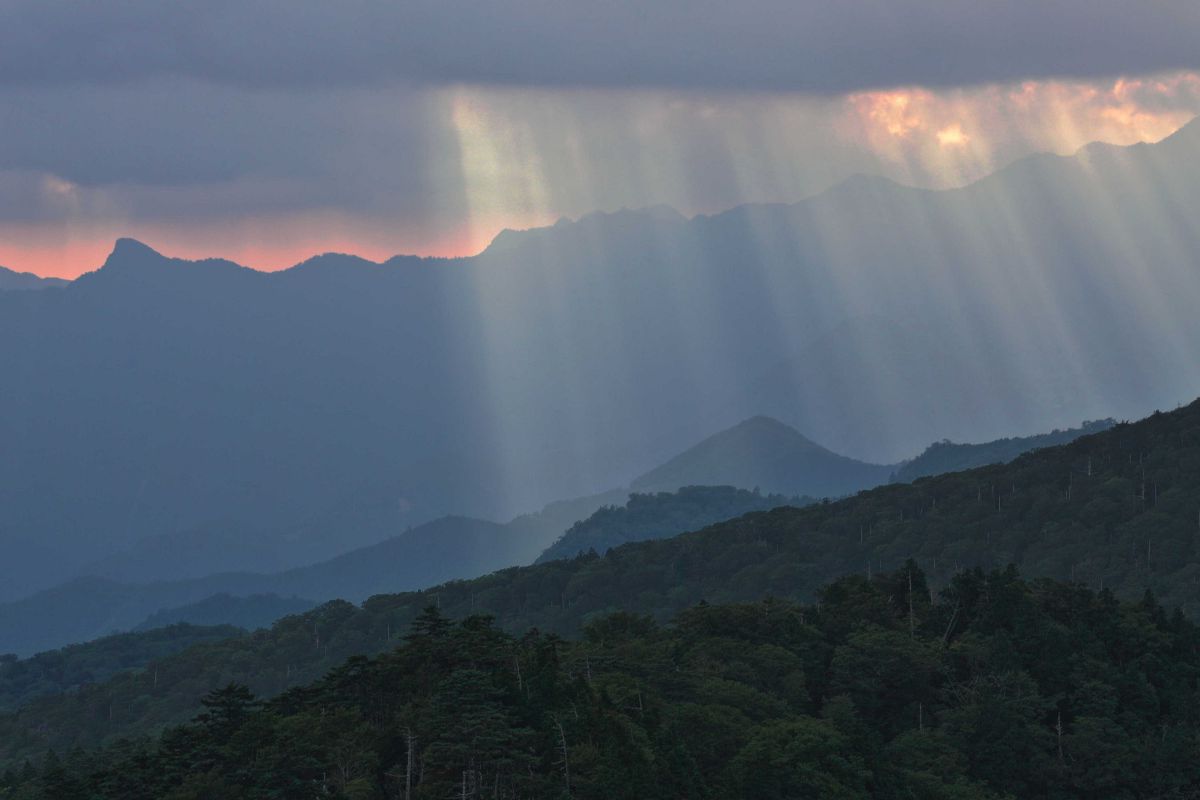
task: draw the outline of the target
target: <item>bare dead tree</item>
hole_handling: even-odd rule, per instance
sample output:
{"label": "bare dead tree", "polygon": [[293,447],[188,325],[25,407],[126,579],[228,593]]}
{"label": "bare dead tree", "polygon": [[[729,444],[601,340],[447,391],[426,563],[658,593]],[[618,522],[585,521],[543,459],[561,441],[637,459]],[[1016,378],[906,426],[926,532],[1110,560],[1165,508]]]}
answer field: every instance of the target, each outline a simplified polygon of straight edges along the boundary
{"label": "bare dead tree", "polygon": [[405,781],[405,800],[411,800],[413,754],[415,739],[410,728],[406,728],[406,734],[407,756],[406,760]]}
{"label": "bare dead tree", "polygon": [[907,575],[908,581],[908,604],[910,628],[910,638],[915,638],[915,621],[912,590],[912,574],[910,568]]}
{"label": "bare dead tree", "polygon": [[570,782],[568,745],[565,735],[565,730],[559,718],[555,714],[554,719],[560,738],[560,747],[562,762],[564,781],[567,797],[570,798],[571,787]]}

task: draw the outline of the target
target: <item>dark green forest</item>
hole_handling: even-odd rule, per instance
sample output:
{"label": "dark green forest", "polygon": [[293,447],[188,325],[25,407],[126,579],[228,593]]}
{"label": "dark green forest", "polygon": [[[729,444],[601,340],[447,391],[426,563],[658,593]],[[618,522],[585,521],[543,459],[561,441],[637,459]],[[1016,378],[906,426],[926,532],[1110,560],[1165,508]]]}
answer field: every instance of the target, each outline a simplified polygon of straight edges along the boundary
{"label": "dark green forest", "polygon": [[515,637],[478,614],[454,624],[432,607],[420,614],[397,647],[375,658],[355,657],[314,683],[264,701],[235,683],[210,691],[196,720],[153,739],[124,740],[100,751],[53,753],[10,770],[0,780],[0,797],[26,800],[323,798],[757,798],[947,798],[1190,798],[1200,793],[1200,630],[1179,612],[1167,612],[1149,593],[1132,604],[1074,583],[1020,580],[1015,569],[962,571],[935,595],[915,562],[889,573],[846,577],[823,589],[812,606],[771,599],[749,604],[691,606],[665,627],[644,615],[623,612],[592,619],[577,642],[533,629]]}
{"label": "dark green forest", "polygon": [[85,686],[106,680],[121,672],[185,650],[198,643],[224,641],[241,635],[243,631],[232,625],[199,626],[181,623],[137,633],[118,634],[21,659],[8,655],[0,656],[0,711],[8,711],[19,707],[40,696],[76,691]]}
{"label": "dark green forest", "polygon": [[666,538],[756,511],[767,510],[786,505],[799,506],[811,503],[814,499],[767,494],[726,486],[687,486],[675,492],[632,493],[624,506],[606,506],[571,527],[537,559],[538,563],[573,557],[591,551],[602,555],[612,548],[630,542]]}
{"label": "dark green forest", "polygon": [[26,757],[38,761],[49,747],[60,754],[151,733],[195,716],[202,695],[231,682],[247,685],[257,696],[271,698],[315,680],[351,657],[388,651],[429,604],[454,620],[489,613],[500,629],[514,635],[535,628],[545,634],[575,637],[584,626],[617,612],[637,613],[663,624],[699,604],[754,603],[768,595],[794,602],[813,602],[820,587],[850,574],[873,577],[913,559],[936,594],[975,566],[988,571],[1015,564],[1030,578],[1048,577],[1135,600],[1150,588],[1163,604],[1193,618],[1200,609],[1200,404],[1193,405],[1025,455],[1010,463],[882,487],[839,501],[751,514],[675,538],[622,545],[608,552],[498,572],[480,579],[449,583],[424,592],[375,596],[359,606],[338,601],[277,623],[272,629],[222,642],[200,645],[66,695],[39,698],[14,713],[0,715],[0,761],[18,767]]}

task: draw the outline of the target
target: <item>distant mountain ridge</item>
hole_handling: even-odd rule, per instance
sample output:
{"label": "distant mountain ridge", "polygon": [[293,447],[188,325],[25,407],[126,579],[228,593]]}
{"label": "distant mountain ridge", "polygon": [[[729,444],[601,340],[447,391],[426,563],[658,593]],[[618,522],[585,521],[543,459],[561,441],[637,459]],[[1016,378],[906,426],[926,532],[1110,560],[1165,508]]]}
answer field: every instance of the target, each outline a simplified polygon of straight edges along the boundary
{"label": "distant mountain ridge", "polygon": [[688,220],[660,211],[618,212],[522,233],[507,244],[464,259],[395,258],[381,265],[330,253],[278,273],[259,273],[224,261],[184,262],[123,239],[103,267],[56,291],[0,292],[0,526],[8,556],[0,565],[0,601],[59,584],[148,540],[170,543],[123,564],[123,579],[185,578],[238,569],[277,572],[321,561],[447,514],[505,520],[553,500],[598,493],[649,470],[707,435],[758,414],[775,418],[841,454],[868,463],[896,463],[936,440],[986,441],[1102,417],[1132,418],[1195,395],[1200,376],[1192,345],[1200,336],[1200,276],[1193,267],[1200,239],[1190,211],[1200,205],[1200,124],[1194,122],[1157,145],[1086,148],[1074,156],[1029,158],[963,188],[933,192],[860,178],[794,205],[750,206]]}
{"label": "distant mountain ridge", "polygon": [[[619,492],[553,504],[541,513],[522,516],[505,525],[463,517],[446,517],[420,525],[382,542],[352,550],[325,561],[275,573],[228,572],[181,580],[135,583],[94,576],[80,577],[13,602],[0,604],[0,651],[24,656],[119,632],[185,622],[196,624],[232,624],[246,628],[260,627],[280,617],[337,598],[358,602],[373,594],[418,588],[455,579],[473,577],[513,565],[530,563],[577,518],[626,495]],[[37,626],[28,625],[31,618],[40,620]]]}
{"label": "distant mountain ridge", "polygon": [[70,283],[64,279],[43,277],[27,272],[18,272],[0,266],[0,291],[27,291],[61,287]]}
{"label": "distant mountain ridge", "polygon": [[592,553],[603,555],[611,549],[630,542],[668,538],[755,511],[761,511],[783,506],[799,506],[814,502],[813,498],[766,494],[728,486],[686,486],[673,493],[631,494],[624,505],[601,508],[589,517],[576,523],[542,553],[534,563],[540,563]]}
{"label": "distant mountain ridge", "polygon": [[910,482],[918,478],[952,472],[998,463],[1006,463],[1025,453],[1035,449],[1069,443],[1082,436],[1089,435],[1107,430],[1117,423],[1114,419],[1085,421],[1081,426],[1034,436],[1005,438],[991,442],[975,444],[955,443],[947,441],[937,442],[931,445],[917,457],[900,465],[893,474],[893,481]]}

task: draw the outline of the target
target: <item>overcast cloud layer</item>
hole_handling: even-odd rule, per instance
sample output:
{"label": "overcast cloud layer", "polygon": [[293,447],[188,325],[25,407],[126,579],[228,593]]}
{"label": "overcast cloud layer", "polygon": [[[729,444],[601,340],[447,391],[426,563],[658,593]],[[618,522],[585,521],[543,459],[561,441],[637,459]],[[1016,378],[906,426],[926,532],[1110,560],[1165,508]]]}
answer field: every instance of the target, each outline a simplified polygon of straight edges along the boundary
{"label": "overcast cloud layer", "polygon": [[555,0],[319,0],[117,0],[82,3],[59,0],[9,0],[0,6],[0,82],[9,84],[90,83],[181,76],[243,86],[345,86],[400,82],[623,87],[633,86],[800,90],[827,94],[909,84],[943,87],[1051,76],[1094,77],[1200,67],[1200,4],[1193,2],[1118,2],[1114,0],[967,2],[960,0],[841,0],[829,3],[788,0],[605,0],[596,3]]}

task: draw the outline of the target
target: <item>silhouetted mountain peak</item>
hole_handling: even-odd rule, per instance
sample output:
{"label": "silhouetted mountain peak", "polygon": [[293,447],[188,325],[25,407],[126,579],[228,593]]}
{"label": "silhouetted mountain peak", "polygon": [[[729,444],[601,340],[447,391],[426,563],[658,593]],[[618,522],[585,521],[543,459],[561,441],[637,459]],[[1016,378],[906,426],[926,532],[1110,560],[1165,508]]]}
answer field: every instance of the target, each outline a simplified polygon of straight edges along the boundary
{"label": "silhouetted mountain peak", "polygon": [[145,274],[166,265],[170,260],[152,248],[137,240],[123,237],[116,240],[113,249],[97,273],[108,277]]}
{"label": "silhouetted mountain peak", "polygon": [[111,253],[106,261],[106,265],[116,261],[124,261],[132,259],[152,259],[167,260],[164,256],[149,246],[133,238],[123,237],[117,239]]}
{"label": "silhouetted mountain peak", "polygon": [[661,204],[653,206],[633,209],[623,207],[615,211],[593,211],[574,220],[562,216],[552,225],[519,230],[505,228],[495,236],[484,252],[492,255],[503,252],[547,234],[568,235],[580,231],[593,231],[602,230],[609,233],[611,229],[644,225],[681,225],[688,222],[688,218],[671,206]]}
{"label": "silhouetted mountain peak", "polygon": [[379,267],[380,263],[352,254],[333,252],[328,252],[311,257],[289,269],[289,271],[298,270],[306,270],[310,271],[317,270],[336,271],[359,270]]}
{"label": "silhouetted mountain peak", "polygon": [[[127,285],[131,282],[138,284],[172,284],[178,279],[185,276],[189,279],[220,280],[238,274],[250,275],[259,273],[252,269],[225,259],[209,258],[198,260],[188,260],[165,255],[135,239],[124,237],[116,240],[112,251],[100,269],[91,274],[102,283],[110,283],[115,280]],[[90,277],[82,276],[83,285],[94,285]]]}

